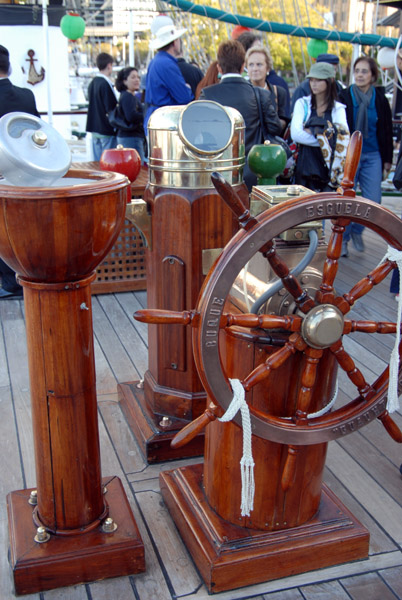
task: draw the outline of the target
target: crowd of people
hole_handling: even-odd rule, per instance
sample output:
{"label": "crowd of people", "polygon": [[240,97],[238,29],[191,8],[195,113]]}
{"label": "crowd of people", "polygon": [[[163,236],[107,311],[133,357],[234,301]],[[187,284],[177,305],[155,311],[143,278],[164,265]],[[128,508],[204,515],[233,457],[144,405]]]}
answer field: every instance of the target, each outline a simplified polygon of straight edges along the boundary
{"label": "crowd of people", "polygon": [[[237,109],[245,120],[245,150],[246,158],[252,146],[277,136],[285,137],[298,150],[291,181],[318,192],[336,190],[342,180],[347,148],[351,133],[359,129],[363,136],[362,154],[355,181],[365,198],[381,204],[381,183],[391,169],[395,134],[393,130],[391,109],[383,87],[378,85],[379,69],[374,59],[368,56],[360,56],[352,66],[354,83],[346,88],[336,77],[339,58],[333,54],[323,54],[318,56],[304,81],[290,94],[287,82],[275,72],[271,56],[258,32],[244,31],[236,40],[230,39],[221,43],[217,51],[217,57],[203,74],[198,66],[183,60],[183,36],[187,30],[176,28],[171,19],[165,16],[161,27],[154,29],[150,46],[156,53],[148,67],[145,83],[145,101],[143,106],[137,98],[140,82],[136,68],[124,68],[117,76],[116,89],[121,93],[118,101],[110,81],[113,58],[108,55],[99,55],[98,60],[99,75],[94,79],[89,88],[88,130],[92,132],[95,159],[99,159],[102,149],[118,143],[132,146],[139,151],[142,162],[146,162],[147,125],[151,115],[158,107],[186,104],[195,99],[207,99]],[[355,222],[347,227],[343,239],[342,256],[348,257],[350,240],[357,252],[364,252],[363,226]],[[128,124],[126,130],[111,131],[107,114],[117,103]],[[245,162],[244,179],[249,191],[256,182],[256,177]]]}
{"label": "crowd of people", "polygon": [[[114,89],[111,79],[113,57],[102,52],[97,59],[99,73],[90,84],[88,91],[89,100],[87,130],[92,133],[94,159],[98,161],[103,150],[118,144],[135,148],[139,153],[143,164],[147,162],[147,127],[150,116],[159,106],[184,105],[195,99],[209,99],[237,109],[243,116],[245,123],[245,149],[246,157],[252,146],[277,136],[283,137],[297,146],[297,158],[292,176],[294,182],[316,191],[336,190],[342,180],[345,157],[350,135],[355,129],[363,133],[362,156],[356,178],[364,197],[381,203],[381,181],[391,168],[394,144],[391,109],[382,87],[377,85],[379,74],[376,62],[369,56],[360,56],[353,65],[354,83],[347,88],[335,77],[339,59],[335,54],[323,54],[318,56],[304,81],[290,94],[287,82],[275,72],[271,56],[258,32],[244,31],[236,40],[230,39],[220,43],[216,57],[204,74],[197,65],[183,59],[183,36],[187,30],[177,28],[169,17],[163,17],[159,27],[153,28],[150,47],[156,52],[148,67],[141,98],[139,72],[133,67],[123,68],[117,75]],[[357,251],[364,252],[363,227],[354,223],[345,233],[342,254],[346,258],[349,253],[348,245],[350,240]],[[256,183],[256,177],[245,163],[244,179],[249,189]],[[121,126],[113,128],[108,117],[117,109],[121,117]]]}

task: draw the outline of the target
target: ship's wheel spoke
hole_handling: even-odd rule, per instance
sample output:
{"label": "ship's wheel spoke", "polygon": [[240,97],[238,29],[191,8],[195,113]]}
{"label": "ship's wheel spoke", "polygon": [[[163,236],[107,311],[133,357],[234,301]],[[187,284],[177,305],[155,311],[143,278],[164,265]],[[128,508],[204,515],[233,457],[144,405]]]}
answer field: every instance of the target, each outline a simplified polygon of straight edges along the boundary
{"label": "ship's wheel spoke", "polygon": [[302,321],[302,317],[293,314],[280,316],[273,314],[267,315],[245,314],[238,314],[224,313],[220,319],[220,327],[228,327],[235,326],[252,328],[273,329],[281,329],[294,332],[300,331]]}
{"label": "ship's wheel spoke", "polygon": [[[343,333],[348,334],[354,332],[374,333],[385,334],[395,334],[397,330],[397,324],[393,322],[360,321],[345,319]],[[402,325],[401,328],[402,331]]]}
{"label": "ship's wheel spoke", "polygon": [[303,313],[307,313],[315,304],[313,299],[309,295],[307,291],[302,288],[295,276],[291,274],[288,266],[281,258],[278,254],[274,243],[271,241],[259,250],[268,261],[273,271],[282,281],[284,287],[293,297],[297,306]]}
{"label": "ship's wheel spoke", "polygon": [[324,264],[323,271],[322,282],[318,290],[317,289],[315,300],[319,303],[333,303],[335,296],[334,286],[333,285],[338,271],[339,261],[342,249],[343,236],[346,227],[350,221],[346,219],[337,219],[332,222],[331,233],[326,253],[327,257]]}
{"label": "ship's wheel spoke", "polygon": [[[306,423],[313,393],[313,388],[316,381],[319,363],[324,351],[307,347],[304,352],[306,359],[306,363],[302,373],[300,389],[298,393],[296,410],[294,420],[297,424]],[[281,480],[282,489],[286,491],[292,486],[295,480],[297,462],[297,458],[299,451],[299,447],[295,445],[289,445]]]}
{"label": "ship's wheel spoke", "polygon": [[[234,326],[254,328],[258,327],[264,329],[281,329],[294,332],[300,330],[302,321],[302,317],[295,315],[288,315],[280,316],[274,314],[270,315],[240,314],[224,313],[218,318],[211,317],[209,321],[213,325],[218,324],[219,328],[224,328]],[[140,309],[134,315],[136,320],[150,324],[173,324],[190,325],[193,327],[197,327],[199,323],[199,314],[195,311],[172,311],[160,309]]]}
{"label": "ship's wheel spoke", "polygon": [[363,297],[376,285],[384,280],[387,276],[396,266],[395,262],[388,260],[386,260],[378,266],[365,277],[355,284],[350,291],[342,296],[335,298],[334,304],[340,309],[343,314],[346,314],[351,308],[357,300]]}
{"label": "ship's wheel spoke", "polygon": [[242,382],[245,391],[249,391],[253,387],[268,377],[273,370],[276,369],[285,363],[287,359],[297,351],[303,351],[307,346],[299,333],[293,333],[286,344],[271,355],[269,357],[265,362],[254,369]]}
{"label": "ship's wheel spoke", "polygon": [[330,348],[336,359],[340,367],[344,370],[351,381],[358,389],[360,397],[364,399],[373,391],[371,386],[366,381],[362,373],[356,366],[352,358],[345,350],[341,340],[340,340],[334,344]]}

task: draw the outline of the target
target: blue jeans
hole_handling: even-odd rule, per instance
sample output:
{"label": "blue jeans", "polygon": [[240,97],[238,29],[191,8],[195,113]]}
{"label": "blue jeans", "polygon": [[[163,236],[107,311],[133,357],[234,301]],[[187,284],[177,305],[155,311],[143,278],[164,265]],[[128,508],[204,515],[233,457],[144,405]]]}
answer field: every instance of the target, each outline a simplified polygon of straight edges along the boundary
{"label": "blue jeans", "polygon": [[[362,196],[375,202],[381,204],[382,195],[381,194],[382,170],[382,164],[381,157],[379,152],[371,152],[367,153],[362,153],[359,166],[355,178],[355,188],[358,182],[361,188]],[[349,241],[351,236],[351,232],[361,234],[364,229],[363,225],[356,223],[352,223],[347,226],[343,237],[344,241]]]}
{"label": "blue jeans", "polygon": [[145,157],[144,138],[140,137],[121,137],[117,136],[117,143],[122,145],[126,148],[132,148],[138,151],[139,155],[141,159],[141,164],[144,165],[145,161]]}
{"label": "blue jeans", "polygon": [[104,150],[111,148],[115,148],[117,145],[117,140],[115,136],[96,137],[92,134],[92,145],[94,157],[94,161],[99,161]]}

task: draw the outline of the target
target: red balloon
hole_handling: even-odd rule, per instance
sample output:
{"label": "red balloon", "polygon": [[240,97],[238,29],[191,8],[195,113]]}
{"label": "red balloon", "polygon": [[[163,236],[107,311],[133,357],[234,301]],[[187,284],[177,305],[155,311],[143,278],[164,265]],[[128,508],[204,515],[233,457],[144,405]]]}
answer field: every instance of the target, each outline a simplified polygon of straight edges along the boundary
{"label": "red balloon", "polygon": [[123,148],[122,146],[116,148],[103,150],[100,160],[100,166],[101,170],[117,172],[127,176],[131,182],[135,181],[141,169],[141,160],[139,154],[135,149],[129,148]]}
{"label": "red balloon", "polygon": [[233,29],[231,34],[231,38],[235,40],[243,33],[247,31],[251,31],[251,29],[250,28],[238,25],[236,25]]}

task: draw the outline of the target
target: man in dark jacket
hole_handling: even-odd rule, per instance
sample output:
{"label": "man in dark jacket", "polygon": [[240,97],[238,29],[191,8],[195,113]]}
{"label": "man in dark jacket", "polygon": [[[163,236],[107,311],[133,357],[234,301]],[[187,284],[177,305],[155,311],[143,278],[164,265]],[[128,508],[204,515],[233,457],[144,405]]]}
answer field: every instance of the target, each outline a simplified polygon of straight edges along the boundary
{"label": "man in dark jacket", "polygon": [[[225,106],[229,106],[238,110],[241,114],[245,122],[245,148],[246,158],[252,146],[262,142],[262,125],[260,119],[256,93],[251,83],[243,78],[241,74],[244,68],[245,58],[245,52],[241,43],[235,40],[229,40],[220,44],[217,55],[219,71],[222,75],[221,82],[203,89],[199,98],[215,101]],[[274,136],[280,134],[282,127],[270,92],[261,88],[259,91],[263,116],[266,130]],[[244,179],[249,191],[256,182],[256,177],[246,164],[244,172]]]}
{"label": "man in dark jacket", "polygon": [[117,104],[117,100],[110,77],[112,73],[113,61],[113,57],[106,53],[100,53],[96,60],[99,73],[91,82],[88,88],[88,98],[89,102],[88,107],[86,131],[91,132],[93,152],[95,161],[99,161],[103,150],[116,147],[117,143],[116,135],[114,129],[109,123],[107,113],[113,109]]}
{"label": "man in dark jacket", "polygon": [[[13,111],[24,112],[39,117],[33,92],[28,89],[18,87],[12,84],[9,78],[10,70],[10,65],[9,52],[4,46],[0,45],[0,117]],[[0,299],[5,299],[22,296],[22,287],[16,282],[15,273],[4,261],[0,259],[0,274],[1,278]]]}
{"label": "man in dark jacket", "polygon": [[10,112],[19,111],[34,115],[39,117],[33,92],[26,88],[21,88],[12,84],[9,78],[10,68],[9,52],[5,47],[0,45],[0,117]]}
{"label": "man in dark jacket", "polygon": [[[195,95],[197,86],[199,82],[203,79],[204,75],[200,68],[186,61],[182,55],[182,49],[181,54],[177,58],[177,63],[185,81],[190,85],[194,97]],[[182,41],[180,39],[181,45],[181,49],[182,47]]]}

